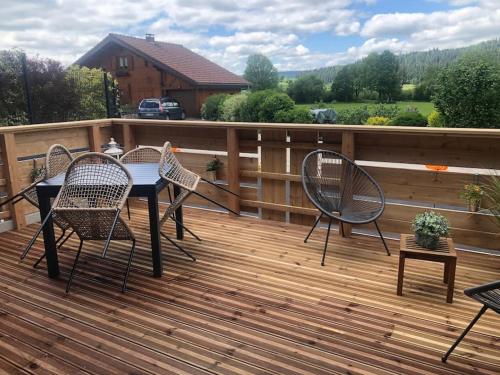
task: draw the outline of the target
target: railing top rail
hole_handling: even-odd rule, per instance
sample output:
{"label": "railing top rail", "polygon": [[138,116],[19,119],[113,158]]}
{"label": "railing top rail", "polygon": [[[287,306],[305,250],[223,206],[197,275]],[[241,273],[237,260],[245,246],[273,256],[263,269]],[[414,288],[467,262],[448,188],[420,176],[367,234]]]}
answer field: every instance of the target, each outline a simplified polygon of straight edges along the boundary
{"label": "railing top rail", "polygon": [[318,124],[299,124],[277,123],[228,122],[195,120],[197,121],[187,120],[153,120],[131,119],[117,119],[112,119],[114,124],[146,124],[152,126],[168,127],[172,126],[197,127],[201,126],[205,127],[218,128],[252,129],[275,130],[291,130],[306,131],[311,130],[326,131],[352,131],[357,133],[410,134],[418,134],[444,136],[449,135],[477,136],[488,137],[500,137],[500,129],[472,128],[442,128],[395,126],[354,125]]}
{"label": "railing top rail", "polygon": [[315,124],[262,123],[242,122],[227,122],[194,120],[157,120],[125,119],[115,118],[113,119],[102,119],[53,123],[29,125],[0,127],[0,134],[15,133],[21,133],[93,126],[100,126],[104,127],[114,125],[126,124],[135,125],[142,124],[151,126],[166,127],[204,127],[224,129],[247,129],[280,130],[307,131],[313,130],[320,131],[331,131],[336,132],[351,131],[355,133],[365,133],[422,135],[443,136],[487,137],[500,138],[500,129],[458,128],[401,127],[393,126],[355,125]]}

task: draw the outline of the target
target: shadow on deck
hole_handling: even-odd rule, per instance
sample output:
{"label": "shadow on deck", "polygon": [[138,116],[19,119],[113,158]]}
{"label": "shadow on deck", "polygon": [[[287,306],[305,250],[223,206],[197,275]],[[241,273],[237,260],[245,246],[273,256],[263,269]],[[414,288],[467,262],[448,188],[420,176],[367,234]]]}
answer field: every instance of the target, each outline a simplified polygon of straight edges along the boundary
{"label": "shadow on deck", "polygon": [[[398,242],[389,241],[393,255],[387,258],[379,238],[356,236],[347,240],[336,235],[331,238],[325,267],[319,266],[325,230],[317,230],[308,244],[302,243],[308,227],[240,217],[230,218],[224,214],[192,209],[186,209],[185,223],[204,240],[200,243],[187,235],[183,243],[199,260],[193,263],[164,242],[164,275],[161,279],[153,278],[148,240],[147,212],[138,205],[132,211],[132,226],[139,242],[125,295],[119,292],[125,264],[96,258],[102,243],[90,243],[85,247],[70,294],[65,296],[64,287],[77,247],[77,240],[70,240],[59,253],[62,274],[59,280],[48,280],[44,263],[36,270],[31,266],[44,249],[40,239],[27,259],[20,263],[19,255],[35,229],[33,225],[24,230],[0,234],[0,368],[7,373],[179,374],[246,373],[273,374],[390,374],[500,374],[500,327],[498,316],[489,310],[445,365],[439,358],[479,309],[479,304],[465,297],[461,291],[466,287],[497,279],[500,272],[500,258],[459,252],[454,304],[445,303],[446,288],[442,282],[442,266],[434,263],[407,260],[403,297],[396,296]],[[109,258],[125,262],[129,244],[114,242],[109,251]]]}

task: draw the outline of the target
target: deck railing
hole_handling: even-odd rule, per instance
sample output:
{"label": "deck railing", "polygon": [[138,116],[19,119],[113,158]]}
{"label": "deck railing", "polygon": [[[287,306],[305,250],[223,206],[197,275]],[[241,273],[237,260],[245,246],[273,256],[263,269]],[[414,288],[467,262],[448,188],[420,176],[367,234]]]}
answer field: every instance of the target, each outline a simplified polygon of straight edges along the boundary
{"label": "deck railing", "polygon": [[[181,161],[194,171],[203,174],[206,163],[216,154],[223,164],[218,176],[219,182],[240,195],[241,199],[214,190],[203,184],[199,187],[216,199],[223,200],[234,210],[257,214],[262,218],[310,225],[317,212],[308,201],[300,181],[301,162],[307,153],[318,148],[340,151],[363,165],[382,186],[387,200],[386,210],[379,221],[382,230],[392,233],[409,232],[411,219],[419,212],[432,209],[449,217],[455,242],[465,245],[500,250],[500,239],[495,222],[487,212],[469,212],[459,194],[465,183],[485,182],[493,170],[500,170],[500,129],[455,129],[361,126],[209,122],[203,121],[165,121],[126,119],[104,119],[99,120],[0,128],[2,171],[0,187],[7,196],[28,184],[34,163],[42,166],[44,153],[52,143],[61,143],[75,152],[102,149],[112,135],[127,150],[138,145],[151,145],[160,146],[167,140],[180,149],[178,154]],[[13,207],[3,207],[0,219],[11,220],[17,228],[26,225],[27,215],[34,213],[35,209],[27,204],[20,204]],[[425,165],[448,165],[448,171],[428,170]],[[192,204],[206,204],[193,198]],[[351,228],[345,228],[345,235],[349,235]]]}

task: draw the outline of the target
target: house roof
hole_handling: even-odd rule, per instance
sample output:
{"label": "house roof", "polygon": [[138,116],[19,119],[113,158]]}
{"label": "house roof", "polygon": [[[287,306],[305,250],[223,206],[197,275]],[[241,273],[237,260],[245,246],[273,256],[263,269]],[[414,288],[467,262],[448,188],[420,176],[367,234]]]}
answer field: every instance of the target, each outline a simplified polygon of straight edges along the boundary
{"label": "house roof", "polygon": [[196,85],[205,86],[229,86],[245,88],[250,85],[248,81],[194,52],[179,44],[156,41],[149,41],[140,38],[111,33],[97,45],[77,60],[75,63],[79,65],[85,65],[92,57],[110,44],[115,43],[129,49],[154,63],[165,70],[178,75]]}

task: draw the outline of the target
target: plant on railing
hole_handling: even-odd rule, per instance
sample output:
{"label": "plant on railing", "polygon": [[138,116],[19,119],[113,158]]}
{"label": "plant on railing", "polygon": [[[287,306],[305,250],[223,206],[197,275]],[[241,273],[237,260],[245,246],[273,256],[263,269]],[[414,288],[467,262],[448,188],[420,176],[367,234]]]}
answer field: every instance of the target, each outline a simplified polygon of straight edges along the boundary
{"label": "plant on railing", "polygon": [[425,248],[432,249],[436,249],[439,242],[440,237],[448,235],[448,222],[445,217],[432,211],[428,212],[424,212],[416,215],[412,223],[412,228],[415,233],[415,239],[417,244]]}
{"label": "plant on railing", "polygon": [[216,157],[214,157],[211,161],[207,163],[206,167],[207,177],[208,180],[213,182],[216,181],[217,177],[217,172],[220,168],[222,164],[222,162]]}
{"label": "plant on railing", "polygon": [[466,184],[463,190],[460,194],[460,197],[466,201],[468,205],[469,211],[473,212],[477,212],[479,210],[483,193],[483,189],[480,185],[476,184]]}
{"label": "plant on railing", "polygon": [[34,164],[33,168],[31,170],[29,175],[31,182],[34,182],[38,180],[43,176],[45,172],[45,168],[42,166],[43,167],[38,167]]}

